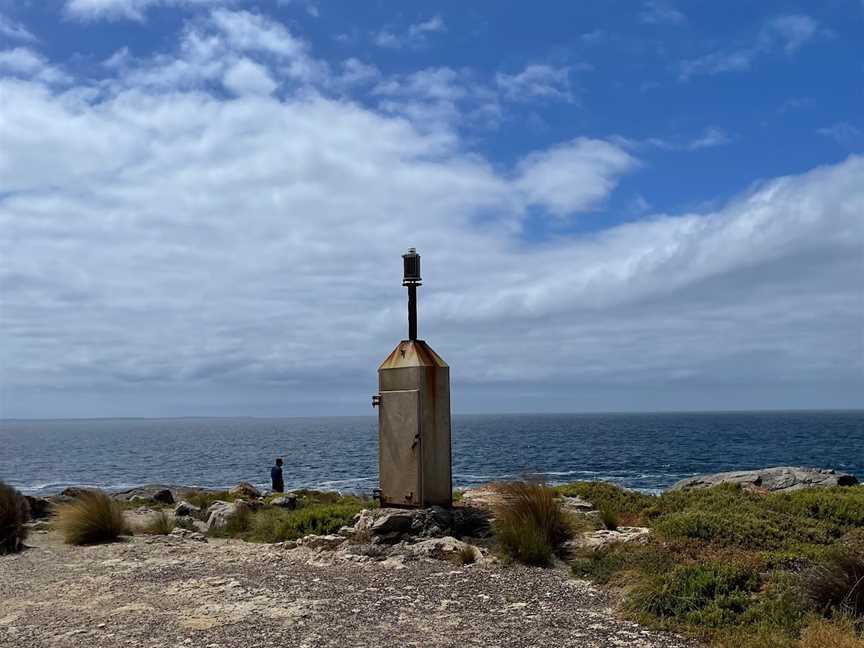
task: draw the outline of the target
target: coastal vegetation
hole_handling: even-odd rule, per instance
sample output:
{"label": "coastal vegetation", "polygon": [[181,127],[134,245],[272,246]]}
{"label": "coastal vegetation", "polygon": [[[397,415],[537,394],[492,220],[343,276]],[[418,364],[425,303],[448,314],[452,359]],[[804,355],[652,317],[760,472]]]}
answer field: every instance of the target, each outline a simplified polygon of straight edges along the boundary
{"label": "coastal vegetation", "polygon": [[528,565],[546,565],[550,563],[558,547],[570,537],[572,531],[555,490],[540,482],[519,481],[496,484],[495,489],[501,497],[495,508],[494,532],[500,547],[506,557]]}
{"label": "coastal vegetation", "polygon": [[79,545],[92,544],[115,541],[121,536],[131,532],[125,520],[122,507],[108,495],[98,490],[83,491],[76,499],[57,507],[57,525],[67,544]]}
{"label": "coastal vegetation", "polygon": [[211,529],[209,535],[219,537],[234,537],[252,542],[273,543],[299,539],[309,534],[322,535],[335,533],[343,526],[351,525],[355,515],[365,508],[373,508],[374,501],[349,495],[308,490],[295,491],[297,508],[292,510],[276,507],[266,507],[256,511],[242,506],[229,518],[225,527],[221,529]]}
{"label": "coastal vegetation", "polygon": [[603,584],[621,595],[624,610],[643,623],[698,635],[720,646],[822,646],[864,646],[857,634],[864,623],[864,502],[864,486],[810,489],[781,493],[752,492],[730,484],[707,489],[675,490],[656,496],[627,491],[610,484],[576,483],[556,488],[561,495],[583,497],[594,504],[608,528],[607,515],[652,529],[649,541],[641,544],[615,543],[581,551],[572,562],[573,574]]}
{"label": "coastal vegetation", "polygon": [[0,481],[0,555],[19,551],[27,535],[27,529],[24,525],[29,519],[29,508],[26,498],[15,489]]}

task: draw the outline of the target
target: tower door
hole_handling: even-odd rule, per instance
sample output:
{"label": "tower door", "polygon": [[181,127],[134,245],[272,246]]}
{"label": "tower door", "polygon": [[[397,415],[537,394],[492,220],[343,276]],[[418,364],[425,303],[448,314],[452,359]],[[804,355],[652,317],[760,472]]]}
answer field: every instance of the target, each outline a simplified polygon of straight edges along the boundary
{"label": "tower door", "polygon": [[401,390],[399,391],[382,391],[380,395],[379,416],[379,475],[382,505],[409,506],[418,506],[422,501],[420,474],[421,443],[420,434],[420,390]]}

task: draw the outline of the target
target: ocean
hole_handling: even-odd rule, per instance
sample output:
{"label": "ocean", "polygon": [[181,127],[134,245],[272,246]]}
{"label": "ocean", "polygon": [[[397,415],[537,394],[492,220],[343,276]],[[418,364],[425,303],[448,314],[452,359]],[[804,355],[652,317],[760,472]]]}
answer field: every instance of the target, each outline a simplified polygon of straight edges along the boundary
{"label": "ocean", "polygon": [[[701,473],[782,465],[828,467],[852,473],[864,481],[864,411],[797,412],[590,414],[457,415],[453,420],[453,481],[456,489],[490,481],[542,474],[552,483],[580,480],[606,480],[641,491],[658,492],[685,477]],[[269,486],[269,468],[276,456],[283,456],[286,488],[303,487],[369,493],[377,486],[377,421],[376,417],[0,420],[0,479],[29,494],[54,494],[73,484],[113,490],[149,483],[225,488],[244,480],[263,487]]]}

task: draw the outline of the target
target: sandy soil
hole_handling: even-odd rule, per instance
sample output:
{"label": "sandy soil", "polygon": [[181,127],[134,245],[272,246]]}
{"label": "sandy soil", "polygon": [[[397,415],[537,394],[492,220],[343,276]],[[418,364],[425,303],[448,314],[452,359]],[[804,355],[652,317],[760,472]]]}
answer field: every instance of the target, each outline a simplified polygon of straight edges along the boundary
{"label": "sandy soil", "polygon": [[457,567],[449,562],[421,560],[399,565],[392,562],[334,562],[331,553],[230,541],[201,542],[173,537],[135,537],[129,541],[93,547],[67,547],[54,532],[32,534],[29,549],[17,555],[0,556],[0,646],[27,648],[171,647],[240,648],[344,646],[370,648],[421,646],[546,647],[582,646],[681,647],[697,645],[671,635],[653,632],[614,616],[604,595],[584,581],[574,580],[561,571],[486,564]]}

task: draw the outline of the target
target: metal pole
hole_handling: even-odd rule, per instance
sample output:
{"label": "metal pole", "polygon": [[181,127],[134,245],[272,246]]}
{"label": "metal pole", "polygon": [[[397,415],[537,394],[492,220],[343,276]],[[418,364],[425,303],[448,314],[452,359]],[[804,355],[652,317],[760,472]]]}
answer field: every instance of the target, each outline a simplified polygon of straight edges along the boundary
{"label": "metal pole", "polygon": [[409,331],[409,339],[413,341],[417,339],[417,308],[416,295],[417,293],[415,284],[408,284],[408,309]]}

